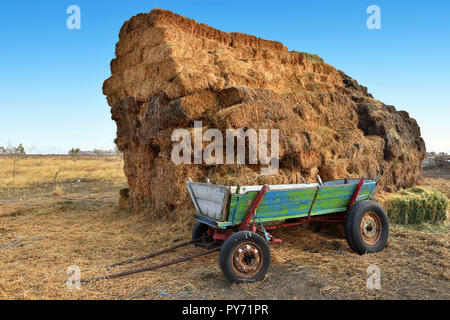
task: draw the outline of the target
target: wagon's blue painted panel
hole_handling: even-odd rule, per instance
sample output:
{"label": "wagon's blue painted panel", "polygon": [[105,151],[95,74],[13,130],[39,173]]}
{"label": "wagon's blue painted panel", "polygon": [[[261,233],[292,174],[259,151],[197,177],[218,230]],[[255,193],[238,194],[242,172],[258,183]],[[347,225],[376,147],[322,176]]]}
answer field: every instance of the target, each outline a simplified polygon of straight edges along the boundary
{"label": "wagon's blue painted panel", "polygon": [[[348,203],[352,196],[360,179],[349,179],[345,185],[343,179],[326,182],[320,187],[313,186],[306,188],[274,190],[276,189],[268,190],[256,211],[257,221],[264,222],[280,220],[290,218],[307,217],[311,208],[311,216],[342,212],[346,211]],[[200,221],[213,227],[224,228],[241,223],[258,193],[257,191],[251,191],[244,194],[229,194],[228,217],[225,221],[221,221],[196,213],[195,218]],[[366,180],[356,200],[359,201],[371,198],[377,185],[377,181],[373,180]],[[312,203],[317,192],[316,201]]]}
{"label": "wagon's blue painted panel", "polygon": [[[278,220],[289,218],[304,217],[308,215],[314,196],[317,192],[316,200],[311,211],[311,216],[345,211],[349,201],[356,187],[356,183],[352,184],[343,184],[344,180],[340,181],[331,181],[325,184],[320,188],[309,188],[286,190],[269,190],[265,195],[256,213],[258,220],[262,222]],[[229,210],[228,222],[232,225],[239,224],[244,218],[257,194],[257,192],[249,192],[243,195],[231,195]],[[373,191],[376,186],[376,182],[372,180],[367,180],[364,184],[357,199],[359,201],[367,199],[372,195]],[[354,179],[357,183],[360,180]]]}

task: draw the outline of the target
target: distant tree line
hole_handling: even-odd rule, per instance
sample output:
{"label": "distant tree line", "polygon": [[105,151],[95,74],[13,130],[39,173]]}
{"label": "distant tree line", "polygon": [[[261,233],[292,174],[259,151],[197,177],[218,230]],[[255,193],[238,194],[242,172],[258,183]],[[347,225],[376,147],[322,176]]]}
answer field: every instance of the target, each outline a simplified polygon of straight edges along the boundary
{"label": "distant tree line", "polygon": [[69,150],[68,155],[74,156],[75,155],[85,155],[104,156],[110,156],[121,155],[121,152],[116,148],[113,150],[103,150],[99,149],[87,150],[82,150],[79,148],[71,148],[73,149]]}

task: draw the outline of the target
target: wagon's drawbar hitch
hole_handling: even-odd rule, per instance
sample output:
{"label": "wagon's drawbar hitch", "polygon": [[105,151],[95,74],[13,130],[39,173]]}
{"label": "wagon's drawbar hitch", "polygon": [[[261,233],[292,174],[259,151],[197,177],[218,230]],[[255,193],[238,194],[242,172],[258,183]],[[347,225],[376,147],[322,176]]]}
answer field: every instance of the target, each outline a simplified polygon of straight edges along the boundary
{"label": "wagon's drawbar hitch", "polygon": [[[213,248],[196,254],[190,255],[163,263],[149,266],[137,269],[134,269],[114,274],[90,278],[82,279],[80,281],[85,283],[88,282],[102,280],[111,279],[133,274],[157,269],[178,263],[190,260],[213,252],[218,250],[222,247],[220,246]],[[191,244],[204,240],[207,237],[205,236],[195,239],[179,244],[173,246],[150,254],[123,261],[106,266],[107,269],[144,260],[160,255]]]}

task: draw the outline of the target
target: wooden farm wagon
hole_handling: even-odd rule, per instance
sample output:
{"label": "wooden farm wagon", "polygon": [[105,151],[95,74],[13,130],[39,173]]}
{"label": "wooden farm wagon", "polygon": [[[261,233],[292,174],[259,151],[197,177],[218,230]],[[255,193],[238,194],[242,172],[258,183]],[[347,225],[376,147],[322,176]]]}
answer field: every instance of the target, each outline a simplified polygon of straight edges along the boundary
{"label": "wooden farm wagon", "polygon": [[347,179],[324,182],[317,176],[318,182],[301,184],[250,186],[225,186],[187,181],[187,187],[196,210],[194,217],[198,221],[193,231],[192,240],[199,246],[221,245],[219,263],[224,274],[233,282],[249,282],[259,280],[263,278],[270,264],[270,254],[269,243],[282,241],[272,236],[268,231],[281,227],[285,227],[314,222],[340,223],[345,225],[345,235],[349,245],[353,250],[360,254],[381,251],[384,247],[388,237],[388,221],[386,213],[379,204],[371,200],[381,175],[372,180],[358,179]]}

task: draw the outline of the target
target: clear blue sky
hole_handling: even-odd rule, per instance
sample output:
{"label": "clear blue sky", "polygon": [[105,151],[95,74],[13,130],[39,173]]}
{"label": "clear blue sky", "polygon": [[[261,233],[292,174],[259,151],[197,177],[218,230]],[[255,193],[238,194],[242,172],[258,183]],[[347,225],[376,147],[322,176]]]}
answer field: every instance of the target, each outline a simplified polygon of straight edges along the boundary
{"label": "clear blue sky", "polygon": [[[0,145],[24,143],[27,150],[36,153],[66,153],[71,147],[108,149],[114,147],[115,125],[110,118],[109,108],[101,90],[103,81],[110,76],[109,63],[114,56],[114,50],[122,24],[133,15],[156,8],[167,9],[228,32],[238,31],[281,42],[290,49],[318,54],[328,63],[342,70],[368,88],[375,98],[409,112],[418,122],[429,151],[450,151],[450,1],[382,1],[378,0],[364,1],[278,1],[150,1],[62,0],[22,1],[3,1],[0,8]],[[381,8],[381,30],[370,30],[366,27],[367,7],[374,4]],[[67,7],[74,4],[81,8],[81,30],[66,29]]]}

